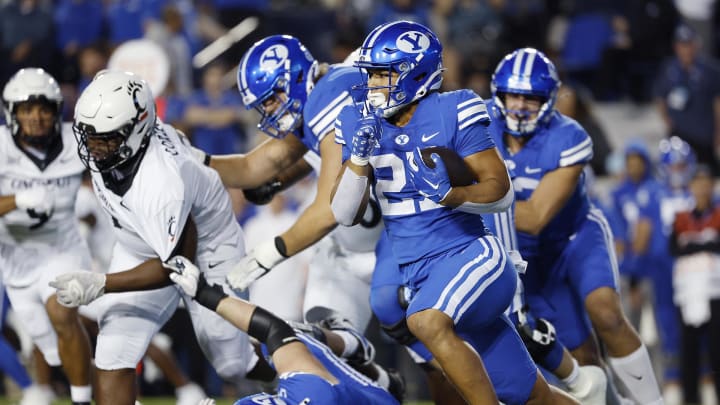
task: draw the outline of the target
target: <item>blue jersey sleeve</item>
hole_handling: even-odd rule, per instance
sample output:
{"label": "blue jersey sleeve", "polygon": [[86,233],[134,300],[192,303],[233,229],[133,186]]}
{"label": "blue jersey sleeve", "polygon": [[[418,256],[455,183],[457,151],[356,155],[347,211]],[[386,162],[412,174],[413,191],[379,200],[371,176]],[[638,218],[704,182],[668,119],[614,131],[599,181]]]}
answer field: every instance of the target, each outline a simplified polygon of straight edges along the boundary
{"label": "blue jersey sleeve", "polygon": [[557,146],[556,150],[556,155],[552,157],[555,161],[552,166],[559,168],[588,163],[591,159],[593,155],[593,144],[591,138],[583,128],[575,121],[566,117],[562,117],[562,124],[553,129],[551,140]]}
{"label": "blue jersey sleeve", "polygon": [[449,96],[454,96],[456,99],[454,103],[448,103],[456,110],[447,112],[447,116],[455,116],[457,128],[456,134],[453,140],[453,145],[456,152],[463,158],[478,152],[495,147],[495,144],[491,138],[487,128],[490,123],[490,119],[486,105],[482,98],[470,90],[461,90],[456,92],[446,93]]}
{"label": "blue jersey sleeve", "polygon": [[353,86],[362,82],[362,76],[358,68],[346,67],[334,65],[316,84],[309,96],[303,111],[304,132],[315,140],[319,144],[325,136],[329,134],[334,128],[333,124],[340,111],[346,106],[352,104],[351,90]]}
{"label": "blue jersey sleeve", "polygon": [[350,158],[350,154],[351,150],[353,131],[355,124],[359,118],[358,112],[355,106],[351,104],[352,105],[345,106],[340,112],[334,122],[335,136],[335,142],[342,145],[342,159],[343,163]]}

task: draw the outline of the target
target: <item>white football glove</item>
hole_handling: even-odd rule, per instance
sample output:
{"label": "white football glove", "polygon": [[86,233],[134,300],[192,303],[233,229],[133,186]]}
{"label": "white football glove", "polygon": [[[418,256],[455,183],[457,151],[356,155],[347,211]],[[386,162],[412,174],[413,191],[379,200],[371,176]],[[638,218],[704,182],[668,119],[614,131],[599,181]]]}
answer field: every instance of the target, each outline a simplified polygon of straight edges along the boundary
{"label": "white football glove", "polygon": [[15,203],[18,209],[25,211],[32,210],[39,215],[45,214],[46,215],[50,215],[54,206],[54,194],[46,187],[36,187],[20,191],[15,194]]}
{"label": "white football glove", "polygon": [[88,304],[104,294],[106,278],[105,274],[96,273],[88,271],[80,271],[78,272],[73,272],[60,275],[53,281],[49,283],[50,286],[57,289],[56,297],[58,302],[63,306],[72,308]]}
{"label": "white football glove", "polygon": [[198,403],[198,405],[216,405],[216,403],[214,399],[210,398],[205,398]]}
{"label": "white football glove", "polygon": [[274,238],[270,240],[262,243],[252,250],[235,265],[229,272],[226,277],[228,283],[233,289],[244,290],[248,288],[248,286],[271,270],[274,266],[286,259],[277,249]]}
{"label": "white football glove", "polygon": [[177,285],[188,295],[194,298],[197,292],[198,283],[200,272],[199,268],[196,266],[188,259],[183,256],[174,256],[162,265],[174,272],[169,274],[169,278]]}

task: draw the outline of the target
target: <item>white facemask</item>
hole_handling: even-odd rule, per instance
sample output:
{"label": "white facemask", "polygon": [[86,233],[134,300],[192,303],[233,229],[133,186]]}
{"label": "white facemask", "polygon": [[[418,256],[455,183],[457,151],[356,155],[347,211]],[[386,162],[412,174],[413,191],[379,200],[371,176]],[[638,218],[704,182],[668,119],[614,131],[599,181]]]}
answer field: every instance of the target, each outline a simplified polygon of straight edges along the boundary
{"label": "white facemask", "polygon": [[378,92],[370,91],[367,96],[367,100],[371,107],[376,108],[382,109],[382,114],[384,118],[390,117],[398,111],[403,105],[388,106],[388,102],[386,96],[383,92]]}
{"label": "white facemask", "polygon": [[294,130],[300,125],[300,120],[296,119],[292,114],[289,113],[282,116],[278,121],[278,126],[281,131],[285,132],[289,132]]}
{"label": "white facemask", "polygon": [[509,130],[525,134],[529,134],[535,131],[537,124],[537,119],[525,120],[521,121],[509,115],[506,118],[506,124]]}

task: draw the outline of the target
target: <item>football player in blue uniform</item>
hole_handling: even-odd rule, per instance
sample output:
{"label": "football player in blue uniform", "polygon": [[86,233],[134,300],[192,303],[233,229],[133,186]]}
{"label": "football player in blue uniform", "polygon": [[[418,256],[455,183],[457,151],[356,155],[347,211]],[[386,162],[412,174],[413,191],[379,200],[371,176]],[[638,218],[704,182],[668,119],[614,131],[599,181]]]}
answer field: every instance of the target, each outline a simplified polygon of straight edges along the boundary
{"label": "football player in blue uniform", "polygon": [[271,313],[244,300],[228,296],[219,285],[208,284],[198,268],[188,258],[177,256],[168,261],[167,267],[174,271],[169,276],[182,290],[202,305],[216,312],[231,323],[265,345],[279,376],[279,381],[276,395],[265,393],[252,395],[236,401],[235,405],[256,404],[280,405],[293,404],[314,404],[335,405],[340,403],[371,405],[398,405],[398,401],[388,392],[349,366],[341,359],[333,354],[331,349],[310,335],[295,330],[287,323]]}
{"label": "football player in blue uniform", "polygon": [[[371,287],[370,303],[382,329],[400,344],[405,346],[413,359],[425,372],[433,400],[439,404],[456,404],[464,403],[453,388],[448,386],[439,366],[425,346],[414,337],[407,327],[405,312],[408,303],[402,283],[402,275],[395,259],[386,233],[384,233],[376,250],[377,261]],[[563,382],[572,396],[584,405],[606,405],[606,378],[603,369],[592,365],[580,367],[577,362],[557,339],[554,327],[545,320],[533,318],[524,302],[524,289],[519,279],[516,294],[506,312],[517,328],[534,361],[539,365],[550,371]],[[489,232],[497,237],[508,252],[519,273],[524,273],[526,263],[519,255],[515,228],[513,223],[514,211],[511,206],[507,211],[482,215],[484,224]]]}
{"label": "football player in blue uniform", "polygon": [[600,362],[592,358],[593,346],[591,323],[606,347],[611,366],[638,402],[644,404],[661,404],[662,400],[647,350],[623,313],[618,292],[617,267],[610,229],[602,213],[590,203],[586,192],[584,168],[592,156],[592,141],[584,129],[573,120],[555,111],[554,106],[560,84],[554,65],[539,50],[524,48],[508,54],[498,65],[491,83],[493,99],[489,106],[493,119],[490,132],[510,167],[515,170],[516,224],[521,252],[530,265],[524,279],[528,303],[535,314],[554,323],[560,339],[582,363]]}
{"label": "football player in blue uniform", "polygon": [[316,197],[290,228],[276,237],[259,243],[226,277],[233,288],[244,289],[279,263],[318,242],[318,249],[311,260],[303,312],[309,322],[330,316],[332,308],[350,321],[360,330],[364,330],[372,314],[367,303],[370,278],[374,265],[374,248],[383,227],[378,210],[368,213],[368,219],[353,229],[338,229],[330,208],[330,194],[341,165],[341,147],[333,141],[334,120],[342,108],[352,102],[351,91],[353,86],[362,82],[362,74],[351,66],[319,64],[297,38],[285,35],[275,35],[258,42],[245,53],[238,66],[238,87],[245,107],[259,111],[261,117],[259,128],[271,137],[247,154],[212,156],[210,166],[217,170],[226,186],[245,189],[251,201],[262,202],[314,169],[319,173]]}
{"label": "football player in blue uniform", "polygon": [[[408,329],[428,348],[448,378],[469,404],[497,403],[497,398],[507,404],[564,402],[575,403],[572,399],[560,393],[555,397],[530,357],[515,329],[504,314],[514,295],[517,279],[516,272],[499,240],[486,232],[480,213],[505,211],[514,199],[507,170],[486,130],[489,119],[483,100],[469,90],[439,93],[442,77],[442,47],[435,34],[421,24],[399,20],[375,28],[364,41],[356,66],[368,73],[361,104],[344,107],[335,123],[336,141],[343,145],[344,167],[337,181],[331,207],[339,224],[348,225],[358,222],[366,206],[371,182],[382,213],[394,256],[400,265],[404,283],[409,291],[409,303],[406,311]],[[463,158],[477,181],[469,186],[452,186],[444,163],[436,153],[431,154],[432,163],[423,162],[421,150],[431,146],[448,148]]]}

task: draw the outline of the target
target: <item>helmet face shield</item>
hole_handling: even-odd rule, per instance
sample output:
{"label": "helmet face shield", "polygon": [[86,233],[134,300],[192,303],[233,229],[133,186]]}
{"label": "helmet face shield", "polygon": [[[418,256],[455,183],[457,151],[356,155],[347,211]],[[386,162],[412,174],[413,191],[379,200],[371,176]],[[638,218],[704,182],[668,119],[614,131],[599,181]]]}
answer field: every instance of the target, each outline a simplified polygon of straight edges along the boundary
{"label": "helmet face shield", "polygon": [[128,124],[115,131],[104,133],[96,133],[93,127],[81,123],[73,125],[73,129],[78,143],[78,153],[81,160],[87,168],[94,171],[105,172],[114,169],[128,158],[129,149],[125,144],[126,140],[132,132],[132,124]]}
{"label": "helmet face shield", "polygon": [[254,109],[260,113],[261,117],[258,128],[270,136],[281,139],[296,130],[302,122],[302,103],[297,100],[288,98],[286,92],[272,92],[259,103],[256,103]]}

